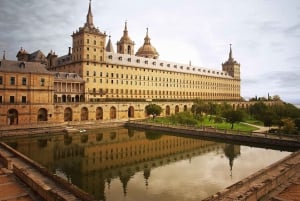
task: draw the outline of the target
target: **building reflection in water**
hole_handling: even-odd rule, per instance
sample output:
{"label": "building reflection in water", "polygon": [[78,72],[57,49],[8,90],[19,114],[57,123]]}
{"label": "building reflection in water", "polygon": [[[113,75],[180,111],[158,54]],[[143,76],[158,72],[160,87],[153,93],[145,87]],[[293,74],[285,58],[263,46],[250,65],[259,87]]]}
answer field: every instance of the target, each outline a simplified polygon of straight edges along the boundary
{"label": "building reflection in water", "polygon": [[151,176],[151,170],[158,167],[178,161],[187,159],[191,160],[193,156],[195,156],[214,151],[223,152],[229,161],[230,172],[232,172],[233,160],[240,155],[240,147],[235,145],[228,145],[211,141],[160,134],[152,131],[137,130],[125,128],[115,128],[100,130],[90,131],[83,134],[70,134],[40,137],[36,139],[32,138],[26,138],[8,142],[8,143],[19,151],[45,166],[54,173],[63,177],[99,199],[105,200],[105,188],[110,188],[110,184],[113,179],[119,179],[122,184],[123,192],[125,196],[128,190],[127,186],[133,176],[138,172],[143,172],[145,189],[149,184],[149,179]]}

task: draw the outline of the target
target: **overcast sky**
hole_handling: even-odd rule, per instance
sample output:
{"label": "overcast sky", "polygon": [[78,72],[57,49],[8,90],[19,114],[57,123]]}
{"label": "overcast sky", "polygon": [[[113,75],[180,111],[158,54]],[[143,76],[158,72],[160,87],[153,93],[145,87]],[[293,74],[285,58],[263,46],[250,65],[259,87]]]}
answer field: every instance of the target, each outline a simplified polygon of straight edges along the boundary
{"label": "overcast sky", "polygon": [[[233,56],[241,65],[241,76],[242,82],[241,95],[246,98],[257,96],[278,95],[285,101],[293,103],[300,104],[300,0],[294,0],[202,0],[152,0],[148,1],[140,0],[92,0],[92,11],[94,18],[94,24],[102,31],[110,35],[114,45],[121,38],[126,19],[128,23],[129,36],[135,41],[135,52],[142,45],[148,27],[152,45],[155,46],[160,55],[160,59],[187,64],[191,61],[192,65],[217,69],[221,69],[221,63],[227,60],[229,51],[229,44],[232,44]],[[14,59],[21,46],[30,53],[40,49],[46,56],[52,49],[60,56],[67,54],[68,48],[71,44],[71,34],[85,23],[89,0],[0,0],[0,46],[1,56],[6,50],[6,59]]]}

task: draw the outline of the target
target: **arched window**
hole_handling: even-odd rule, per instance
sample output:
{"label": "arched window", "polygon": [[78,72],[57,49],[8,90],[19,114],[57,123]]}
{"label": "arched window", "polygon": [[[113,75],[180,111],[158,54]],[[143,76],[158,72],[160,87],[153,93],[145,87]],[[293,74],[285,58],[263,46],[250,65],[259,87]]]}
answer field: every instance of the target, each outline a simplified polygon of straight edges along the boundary
{"label": "arched window", "polygon": [[175,114],[179,112],[179,106],[177,104],[175,107]]}
{"label": "arched window", "polygon": [[166,108],[166,116],[169,116],[170,114],[170,106],[167,105]]}

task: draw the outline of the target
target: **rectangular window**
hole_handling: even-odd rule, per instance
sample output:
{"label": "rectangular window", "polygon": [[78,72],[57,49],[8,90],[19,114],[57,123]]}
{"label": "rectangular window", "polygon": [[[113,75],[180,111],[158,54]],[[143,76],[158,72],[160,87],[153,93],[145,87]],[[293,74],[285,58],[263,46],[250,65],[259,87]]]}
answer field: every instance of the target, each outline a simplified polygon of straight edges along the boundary
{"label": "rectangular window", "polygon": [[4,84],[3,83],[3,78],[4,77],[0,76],[0,85]]}
{"label": "rectangular window", "polygon": [[10,96],[10,103],[14,103],[14,96]]}
{"label": "rectangular window", "polygon": [[2,97],[1,95],[0,98],[0,104],[3,102]]}
{"label": "rectangular window", "polygon": [[22,85],[27,85],[27,78],[23,77],[22,80]]}
{"label": "rectangular window", "polygon": [[15,77],[11,77],[10,80],[10,85],[15,85]]}
{"label": "rectangular window", "polygon": [[86,76],[89,76],[89,71],[86,71]]}
{"label": "rectangular window", "polygon": [[24,103],[26,103],[26,96],[22,96],[21,98],[21,102]]}
{"label": "rectangular window", "polygon": [[41,78],[40,83],[41,86],[45,86],[45,79],[43,78]]}

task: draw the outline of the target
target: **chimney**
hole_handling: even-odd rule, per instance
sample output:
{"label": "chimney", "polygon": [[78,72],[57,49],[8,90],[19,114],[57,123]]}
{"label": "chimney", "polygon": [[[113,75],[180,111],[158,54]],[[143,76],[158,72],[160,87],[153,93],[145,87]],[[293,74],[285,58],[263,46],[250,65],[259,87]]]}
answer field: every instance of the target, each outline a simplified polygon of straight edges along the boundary
{"label": "chimney", "polygon": [[68,55],[71,55],[71,47],[69,47],[69,51]]}

